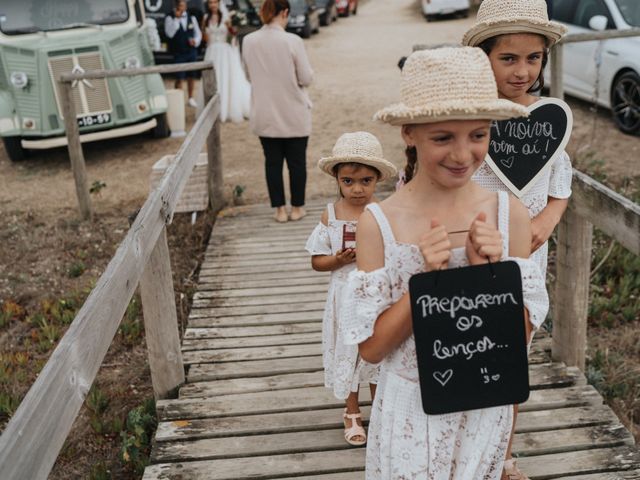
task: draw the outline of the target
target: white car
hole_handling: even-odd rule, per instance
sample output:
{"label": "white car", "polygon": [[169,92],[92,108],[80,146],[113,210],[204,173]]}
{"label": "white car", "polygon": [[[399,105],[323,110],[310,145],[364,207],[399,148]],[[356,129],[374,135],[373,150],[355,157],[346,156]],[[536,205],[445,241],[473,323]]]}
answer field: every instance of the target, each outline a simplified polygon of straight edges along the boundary
{"label": "white car", "polygon": [[423,14],[428,21],[432,20],[435,16],[442,15],[458,14],[464,17],[468,17],[470,6],[470,0],[421,0]]}
{"label": "white car", "polygon": [[[623,132],[631,134],[640,134],[640,37],[628,37],[601,41],[593,41],[569,43],[564,45],[563,82],[566,93],[611,109],[615,122]],[[569,29],[569,33],[580,33],[613,29],[622,30],[640,26],[640,0],[553,0],[553,8],[552,19],[566,25]]]}

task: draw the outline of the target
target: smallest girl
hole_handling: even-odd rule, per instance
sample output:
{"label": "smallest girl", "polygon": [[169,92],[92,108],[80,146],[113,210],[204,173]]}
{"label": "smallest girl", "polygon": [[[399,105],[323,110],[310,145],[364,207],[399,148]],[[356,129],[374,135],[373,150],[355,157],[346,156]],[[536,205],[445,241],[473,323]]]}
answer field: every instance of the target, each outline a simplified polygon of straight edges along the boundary
{"label": "smallest girl", "polygon": [[322,158],[318,164],[319,168],[337,179],[340,197],[337,202],[328,204],[318,224],[307,241],[306,249],[312,256],[312,267],[317,271],[331,271],[331,279],[323,319],[323,364],[325,375],[325,386],[332,389],[337,398],[347,400],[343,415],[345,441],[351,445],[358,446],[366,444],[366,435],[362,424],[358,398],[360,382],[369,382],[373,399],[378,373],[377,367],[363,361],[359,356],[357,345],[344,345],[340,324],[341,294],[344,290],[349,272],[355,269],[356,250],[355,245],[355,231],[357,220],[368,204],[372,202],[377,182],[393,177],[397,174],[396,166],[384,159],[381,144],[374,135],[366,132],[344,133],[337,141],[330,157]]}

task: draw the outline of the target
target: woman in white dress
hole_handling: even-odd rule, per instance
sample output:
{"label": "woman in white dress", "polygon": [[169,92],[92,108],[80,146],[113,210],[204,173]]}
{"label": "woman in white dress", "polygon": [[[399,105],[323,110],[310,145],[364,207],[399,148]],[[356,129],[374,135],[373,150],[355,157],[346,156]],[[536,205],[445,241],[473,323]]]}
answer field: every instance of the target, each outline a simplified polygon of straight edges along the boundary
{"label": "woman in white dress", "polygon": [[[239,49],[236,43],[235,36],[231,34],[231,22],[225,5],[218,0],[207,0],[207,12],[203,19],[202,31],[207,45],[204,60],[213,62],[216,74],[217,87],[221,102],[220,118],[223,122],[227,121],[240,122],[249,117],[251,87],[247,80],[242,66]],[[201,101],[200,106],[205,102]],[[231,43],[227,40],[231,38]]]}

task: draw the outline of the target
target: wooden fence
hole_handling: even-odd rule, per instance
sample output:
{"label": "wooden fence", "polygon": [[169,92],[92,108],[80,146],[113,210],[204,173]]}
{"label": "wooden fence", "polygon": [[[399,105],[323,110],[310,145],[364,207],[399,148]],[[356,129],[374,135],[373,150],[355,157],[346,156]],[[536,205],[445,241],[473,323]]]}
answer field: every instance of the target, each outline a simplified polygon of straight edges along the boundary
{"label": "wooden fence", "polygon": [[[185,381],[174,298],[173,283],[165,227],[171,222],[176,205],[205,143],[208,147],[210,170],[209,184],[214,194],[210,197],[215,211],[222,206],[222,171],[220,155],[219,117],[220,103],[212,64],[202,62],[180,66],[147,68],[128,71],[110,71],[88,72],[82,75],[65,76],[64,80],[143,74],[173,69],[186,70],[202,70],[206,106],[175,156],[175,161],[167,170],[159,186],[151,192],[116,253],[0,437],[0,479],[34,480],[47,478],[101,365],[136,288],[140,284],[149,361],[155,398],[163,398]],[[77,136],[70,127],[70,147],[82,154]],[[74,112],[66,110],[64,115],[69,126],[76,125]]]}

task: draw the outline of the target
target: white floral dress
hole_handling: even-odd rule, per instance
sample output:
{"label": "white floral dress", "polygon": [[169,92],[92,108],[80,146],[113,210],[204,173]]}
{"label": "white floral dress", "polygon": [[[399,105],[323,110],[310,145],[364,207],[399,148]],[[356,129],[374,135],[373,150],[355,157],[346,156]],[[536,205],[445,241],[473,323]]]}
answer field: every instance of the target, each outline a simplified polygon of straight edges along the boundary
{"label": "white floral dress", "polygon": [[[528,210],[530,218],[536,217],[547,205],[549,196],[560,199],[567,199],[571,196],[572,168],[570,159],[566,151],[561,154],[520,200]],[[472,178],[475,183],[491,191],[508,191],[508,189],[487,163],[483,162]],[[532,254],[530,258],[537,263],[544,277],[546,276],[548,249],[547,241]]]}
{"label": "white floral dress", "polygon": [[[333,389],[334,395],[340,399],[346,399],[350,392],[357,391],[360,383],[377,383],[378,367],[363,361],[359,355],[357,345],[345,345],[340,329],[340,311],[342,295],[349,273],[355,269],[356,263],[351,263],[332,272],[323,319],[323,363],[325,375],[325,386]],[[312,255],[335,255],[342,247],[342,238],[343,226],[347,224],[356,225],[358,221],[345,221],[336,219],[334,205],[328,203],[328,226],[321,222],[315,227],[306,244],[306,250]]]}
{"label": "white floral dress", "polygon": [[[439,415],[428,415],[423,412],[421,399],[414,337],[410,336],[383,360],[378,387],[372,410],[369,430],[366,463],[366,480],[491,480],[500,479],[513,420],[513,407],[504,406]],[[373,204],[367,207],[377,220],[384,242],[385,266],[372,272],[355,271],[350,274],[346,291],[343,328],[346,344],[360,344],[373,334],[374,326],[379,315],[407,293],[409,277],[425,270],[423,256],[417,246],[396,241],[390,226],[379,205]],[[540,272],[532,260],[511,258],[521,267],[525,307],[529,310],[531,323],[538,327],[545,318],[548,307],[548,298]],[[498,226],[503,236],[505,259],[508,252],[508,194],[499,192]],[[468,265],[464,248],[453,249],[449,264],[450,268]]]}

